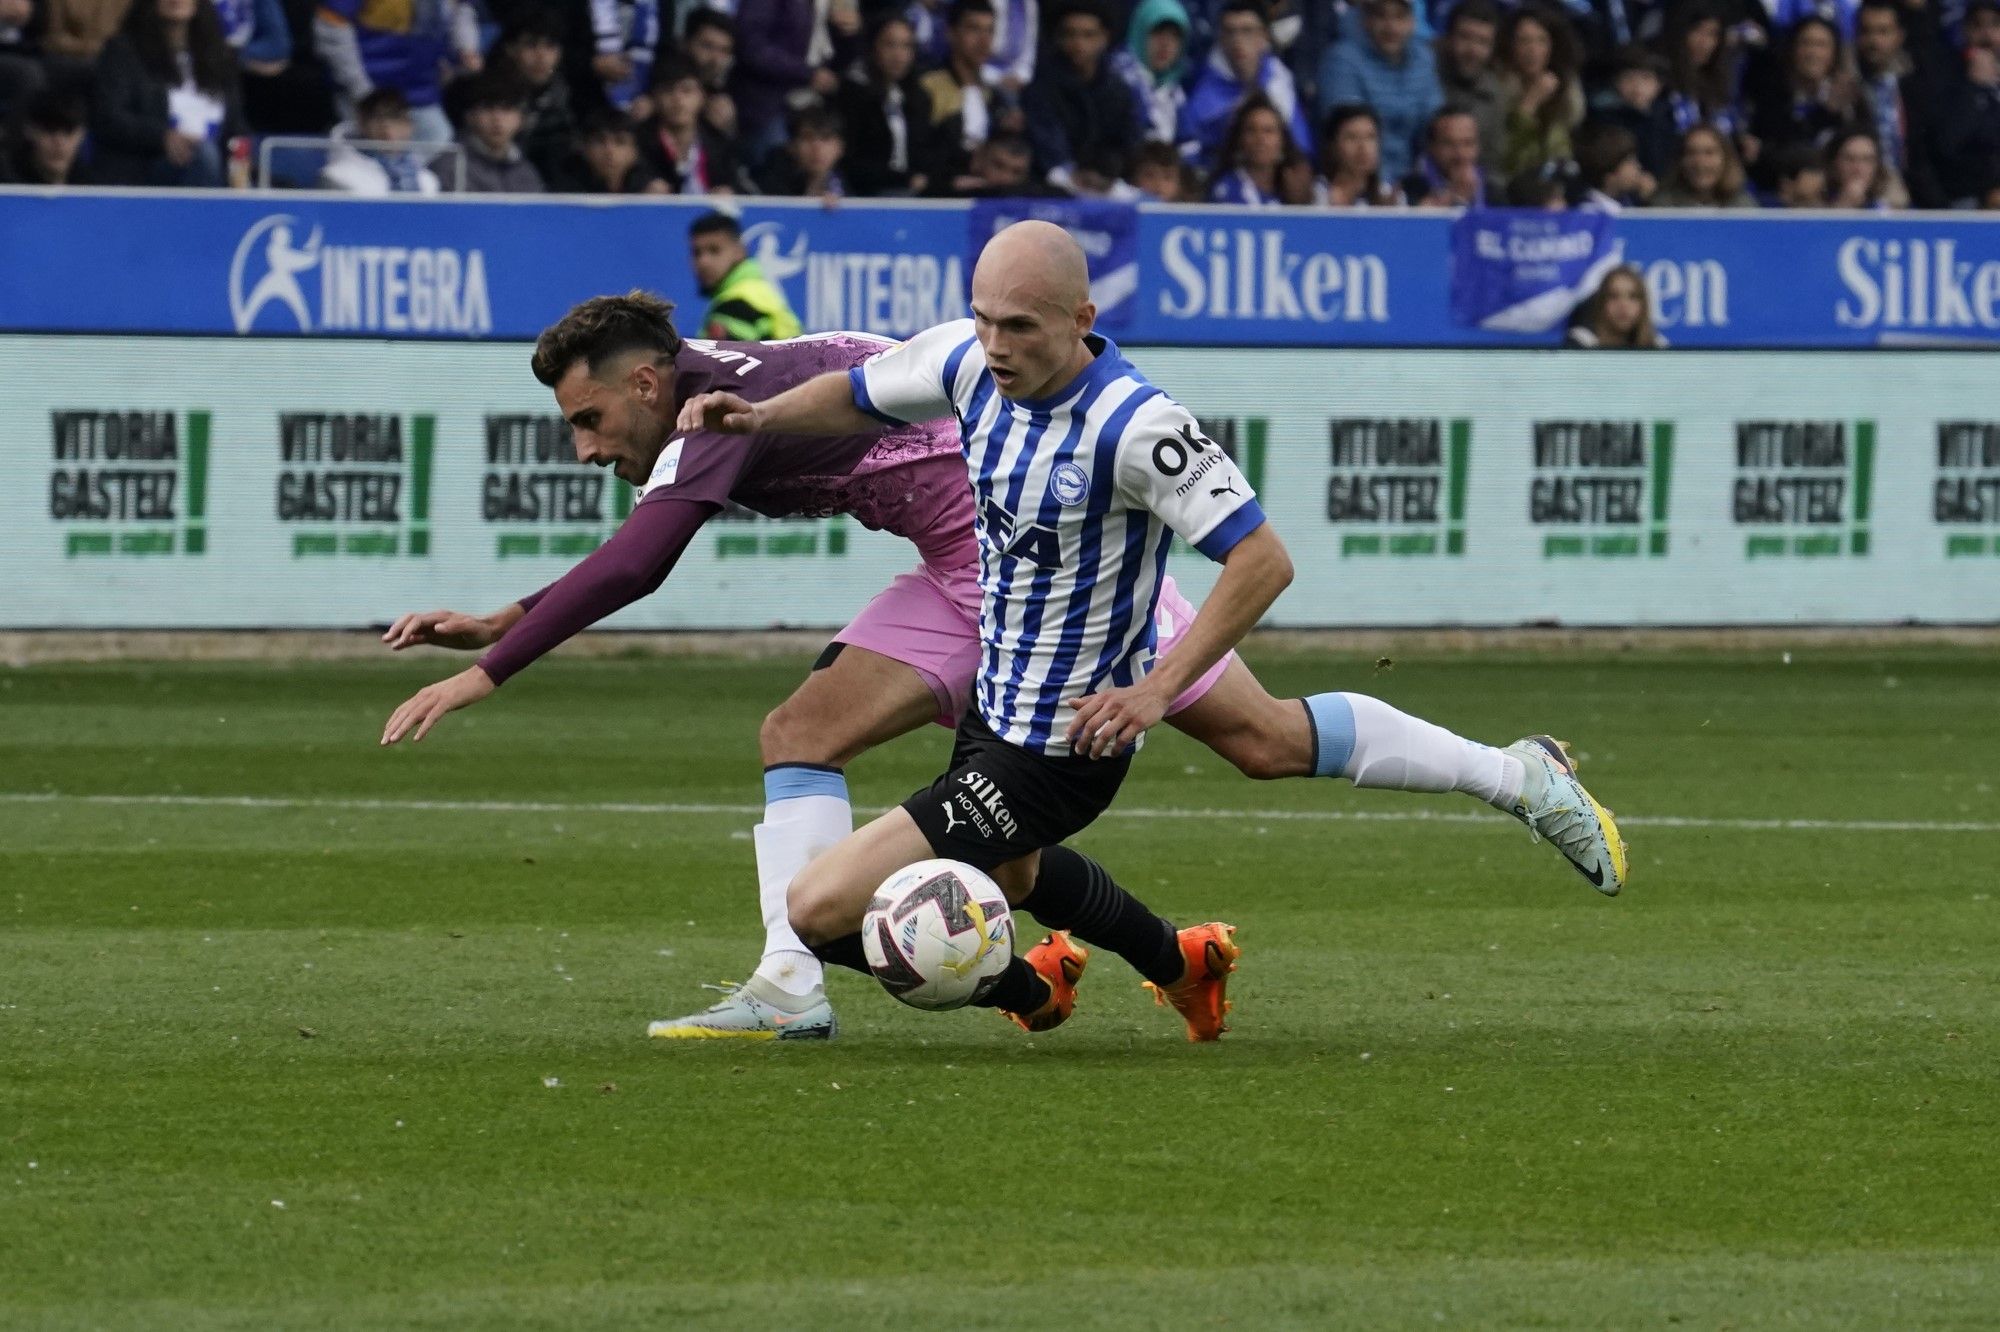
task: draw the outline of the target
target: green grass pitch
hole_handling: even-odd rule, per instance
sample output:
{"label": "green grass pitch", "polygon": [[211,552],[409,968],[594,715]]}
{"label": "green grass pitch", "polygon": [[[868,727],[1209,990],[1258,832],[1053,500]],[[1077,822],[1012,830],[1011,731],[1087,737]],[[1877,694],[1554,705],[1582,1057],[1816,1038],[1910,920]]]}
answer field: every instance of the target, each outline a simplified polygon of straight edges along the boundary
{"label": "green grass pitch", "polygon": [[[8,1329],[1101,1327],[1990,1328],[2000,1321],[2000,795],[2000,669],[1987,654],[1941,649],[1867,653],[1407,659],[1384,672],[1358,657],[1252,655],[1275,692],[1363,689],[1486,740],[1545,728],[1576,741],[1593,788],[1632,821],[1633,885],[1608,902],[1518,828],[1461,798],[1359,793],[1332,781],[1252,785],[1176,735],[1157,732],[1114,811],[1081,842],[1168,915],[1241,924],[1236,1030],[1217,1046],[1191,1047],[1113,956],[1094,962],[1073,1023],[1032,1039],[990,1014],[905,1011],[857,976],[833,978],[845,1034],[831,1046],[647,1043],[644,1022],[704,1003],[700,982],[742,976],[759,942],[746,808],[760,801],[755,728],[805,662],[630,659],[546,662],[412,751],[373,744],[390,709],[453,662],[59,667],[0,672],[0,1238],[0,1326]],[[948,741],[935,729],[862,759],[850,772],[859,804],[886,805],[933,776]],[[201,797],[181,804],[79,797]]]}

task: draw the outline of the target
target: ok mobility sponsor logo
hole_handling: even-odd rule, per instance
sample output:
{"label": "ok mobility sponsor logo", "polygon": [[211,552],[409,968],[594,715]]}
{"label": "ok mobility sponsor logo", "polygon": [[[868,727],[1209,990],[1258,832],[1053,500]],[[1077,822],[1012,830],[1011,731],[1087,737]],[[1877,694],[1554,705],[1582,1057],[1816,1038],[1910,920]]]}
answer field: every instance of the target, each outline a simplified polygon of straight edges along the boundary
{"label": "ok mobility sponsor logo", "polygon": [[484,252],[479,249],[332,244],[319,224],[307,231],[294,214],[272,214],[253,224],[238,242],[230,268],[228,297],[235,332],[368,333],[483,336],[493,329]]}
{"label": "ok mobility sponsor logo", "polygon": [[65,531],[67,557],[197,555],[205,552],[205,508],[211,417],[207,411],[58,409],[51,412],[52,464],[49,489],[49,514]]}
{"label": "ok mobility sponsor logo", "polygon": [[785,289],[808,328],[855,330],[904,338],[934,325],[963,317],[967,303],[963,256],[956,252],[940,254],[876,250],[832,250],[815,246],[810,231],[778,221],[761,221],[744,229],[742,242],[767,279]]}
{"label": "ok mobility sponsor logo", "polygon": [[1336,418],[1328,422],[1331,472],[1327,494],[1327,521],[1343,528],[1341,556],[1411,556],[1462,555],[1465,549],[1465,517],[1471,426],[1468,418]]}
{"label": "ok mobility sponsor logo", "polygon": [[1628,420],[1542,420],[1532,425],[1533,471],[1529,493],[1530,522],[1545,530],[1543,557],[1629,558],[1642,555],[1663,556],[1668,552],[1668,503],[1671,487],[1674,432],[1672,422]]}
{"label": "ok mobility sponsor logo", "polygon": [[427,556],[429,552],[429,511],[436,418],[427,414],[291,412],[277,416],[280,467],[276,491],[276,516],[281,524],[293,530],[293,558]]}
{"label": "ok mobility sponsor logo", "polygon": [[1944,533],[1946,558],[2000,556],[2000,421],[1937,421],[1936,426],[1936,475],[1933,517]]}
{"label": "ok mobility sponsor logo", "polygon": [[1779,420],[1736,422],[1736,471],[1731,515],[1738,526],[1746,530],[1746,558],[1858,556],[1868,555],[1876,424],[1873,420]]}

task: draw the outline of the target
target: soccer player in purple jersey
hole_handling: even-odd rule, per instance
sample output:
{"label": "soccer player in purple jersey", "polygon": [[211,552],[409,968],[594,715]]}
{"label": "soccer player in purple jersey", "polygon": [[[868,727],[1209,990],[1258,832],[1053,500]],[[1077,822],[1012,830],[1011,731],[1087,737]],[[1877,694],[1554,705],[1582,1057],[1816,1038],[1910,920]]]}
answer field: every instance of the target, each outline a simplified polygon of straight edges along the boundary
{"label": "soccer player in purple jersey", "polygon": [[[758,402],[827,372],[849,370],[893,345],[862,334],[833,334],[761,344],[689,342],[673,329],[670,304],[643,293],[587,300],[542,335],[532,363],[573,428],[579,460],[610,468],[642,491],[631,515],[608,542],[555,583],[487,617],[443,610],[403,615],[383,637],[394,650],[422,644],[486,651],[473,667],[419,691],[397,709],[383,729],[382,744],[423,737],[446,713],[472,704],[566,638],[659,588],[698,529],[732,500],[767,515],[843,513],[912,541],[922,562],[879,594],[834,640],[804,684],[767,716],[760,733],[767,807],[753,840],[767,937],[764,959],[748,982],[710,1010],[650,1026],[660,1037],[826,1038],[836,1030],[818,962],[787,923],[787,888],[801,868],[852,830],[843,768],[859,754],[933,720],[952,726],[967,706],[981,651],[972,497],[954,421],[904,426],[835,439],[675,429],[682,405],[715,391]],[[1339,774],[1361,786],[1468,792],[1529,822],[1583,869],[1583,829],[1533,755],[1476,744],[1363,695],[1319,694],[1314,709],[1272,697],[1232,652],[1175,699],[1166,719],[1256,779]],[[1195,611],[1167,580],[1156,616],[1162,653],[1184,637]]]}

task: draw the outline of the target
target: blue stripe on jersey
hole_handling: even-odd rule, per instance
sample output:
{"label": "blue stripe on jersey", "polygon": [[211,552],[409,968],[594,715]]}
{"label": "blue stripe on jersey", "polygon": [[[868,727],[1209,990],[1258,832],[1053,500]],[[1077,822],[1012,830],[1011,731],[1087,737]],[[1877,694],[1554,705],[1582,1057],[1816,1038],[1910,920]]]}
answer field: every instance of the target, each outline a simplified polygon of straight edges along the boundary
{"label": "blue stripe on jersey", "polygon": [[[1031,412],[1021,451],[1012,469],[1001,506],[1013,519],[1010,540],[1020,532],[1019,508],[1028,473],[1032,468],[1039,442],[1053,420],[1047,412]],[[980,675],[982,710],[990,720],[996,703],[999,671],[998,644],[1005,631],[1004,601],[996,600],[996,612],[992,635],[986,644],[986,660]],[[1019,565],[1018,557],[996,546],[996,586],[1010,591]],[[1025,633],[1025,616],[1036,609],[1031,599],[1023,608]],[[1002,414],[1013,417],[1012,403],[1003,403]],[[1021,660],[1020,645],[1016,645],[1015,657],[1017,671]]]}
{"label": "blue stripe on jersey", "polygon": [[959,369],[968,351],[976,342],[976,338],[968,338],[954,349],[945,360],[942,371],[941,379],[944,396],[948,400],[956,402],[955,384]]}
{"label": "blue stripe on jersey", "polygon": [[[1106,678],[1116,667],[1131,655],[1131,644],[1126,641],[1131,631],[1136,589],[1141,572],[1147,564],[1145,539],[1154,517],[1147,509],[1127,510],[1123,548],[1125,557],[1122,562],[1110,611],[1111,625],[1090,677],[1091,682]],[[1152,621],[1158,586],[1156,573],[1153,597],[1146,606],[1147,620]],[[1149,622],[1147,632],[1154,632],[1154,626]]]}
{"label": "blue stripe on jersey", "polygon": [[854,366],[848,372],[854,405],[864,413],[893,427],[906,427],[910,424],[880,410],[874,405],[868,393],[862,366]]}
{"label": "blue stripe on jersey", "polygon": [[[980,538],[982,601],[981,633],[988,644],[998,644],[1005,627],[1005,582],[999,572],[1003,553],[982,513],[976,516],[976,530]],[[968,461],[973,468],[973,488],[976,511],[989,492],[1009,435],[1018,421],[1002,398],[990,429],[978,437],[979,416],[969,418],[965,437],[969,449],[975,437],[981,438],[982,453]],[[978,702],[982,716],[991,712],[990,682],[992,677],[992,659],[988,657],[980,674]],[[981,388],[992,385],[991,376],[982,371]],[[990,402],[991,394],[980,404],[982,409]],[[993,614],[990,624],[986,618],[988,609]],[[983,595],[990,586],[994,595]]]}
{"label": "blue stripe on jersey", "polygon": [[[1023,618],[1021,634],[1001,708],[1002,715],[1011,716],[1017,703],[1026,672],[1028,656],[1038,641],[1044,620],[1049,590],[1058,569],[1039,566],[1031,583],[1028,608]],[[1054,468],[1073,460],[1084,436],[1087,416],[1106,386],[1102,381],[1092,384],[1068,409],[1070,416],[1069,429],[1053,454],[1050,467],[1050,480],[1035,514],[1036,524],[1057,531],[1063,505],[1056,493],[1053,477]]]}
{"label": "blue stripe on jersey", "polygon": [[996,388],[989,371],[982,368],[975,383],[967,406],[960,416],[962,449],[969,455],[973,437],[981,417]]}
{"label": "blue stripe on jersey", "polygon": [[[1079,566],[1048,679],[1059,684],[1067,680],[1081,648],[1081,641],[1094,597],[1097,570],[1101,560],[1104,522],[1116,494],[1116,471],[1119,441],[1133,416],[1144,403],[1162,394],[1160,389],[1140,381],[1140,386],[1097,427],[1093,442],[1093,476],[1079,550]],[[1051,740],[1057,706],[1039,708],[1031,723],[1026,747],[1038,751]]]}
{"label": "blue stripe on jersey", "polygon": [[1144,634],[1133,642],[1125,654],[1111,670],[1114,684],[1125,685],[1137,683],[1140,673],[1135,669],[1141,654],[1150,654],[1156,649],[1158,641],[1157,616],[1157,589],[1165,575],[1167,558],[1175,534],[1169,529],[1163,528],[1153,550],[1147,558],[1151,560],[1155,573],[1155,588],[1154,607],[1147,614]]}
{"label": "blue stripe on jersey", "polygon": [[1267,521],[1258,501],[1252,496],[1197,543],[1196,548],[1209,559],[1219,562],[1242,540]]}

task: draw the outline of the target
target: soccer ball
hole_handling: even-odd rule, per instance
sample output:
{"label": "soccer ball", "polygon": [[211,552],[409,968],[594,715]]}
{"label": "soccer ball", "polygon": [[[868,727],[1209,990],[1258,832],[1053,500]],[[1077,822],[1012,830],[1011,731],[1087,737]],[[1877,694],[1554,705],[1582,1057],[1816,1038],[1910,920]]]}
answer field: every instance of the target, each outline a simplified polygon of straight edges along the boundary
{"label": "soccer ball", "polygon": [[934,1011],[956,1008],[971,1002],[996,982],[1013,957],[1013,922],[1008,904],[998,885],[982,871],[954,860],[930,859],[911,865],[888,877],[868,904],[861,935],[870,970],[892,996],[913,1007]]}

